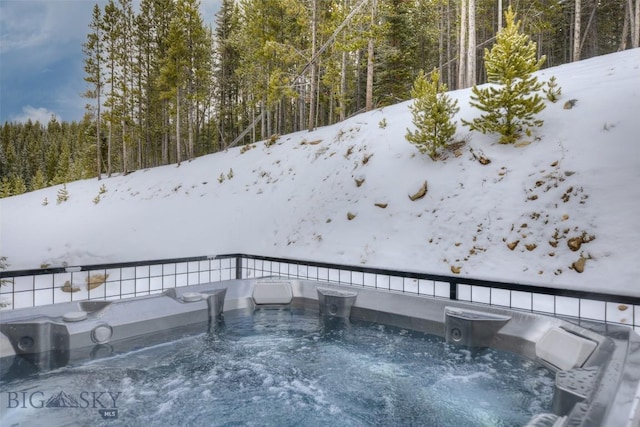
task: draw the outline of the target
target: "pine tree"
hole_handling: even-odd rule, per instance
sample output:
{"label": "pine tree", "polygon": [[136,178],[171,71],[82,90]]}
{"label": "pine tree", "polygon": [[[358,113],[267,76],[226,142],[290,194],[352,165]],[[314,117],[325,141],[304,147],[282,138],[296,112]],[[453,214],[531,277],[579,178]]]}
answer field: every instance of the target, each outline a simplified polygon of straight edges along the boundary
{"label": "pine tree", "polygon": [[557,85],[556,77],[552,76],[547,83],[547,86],[543,90],[548,100],[554,103],[558,101],[561,95],[561,87]]}
{"label": "pine tree", "polygon": [[105,80],[104,80],[106,100],[104,104],[107,109],[104,115],[107,126],[107,176],[110,177],[112,173],[112,148],[114,144],[115,134],[114,130],[120,121],[121,110],[118,103],[119,64],[118,62],[120,49],[121,19],[121,12],[116,5],[113,0],[109,0],[105,7],[100,29],[104,37],[103,44]]}
{"label": "pine tree", "polygon": [[505,14],[506,26],[497,34],[496,43],[491,50],[485,49],[484,58],[488,81],[492,84],[482,88],[474,86],[472,90],[471,105],[486,113],[470,122],[462,120],[470,129],[486,133],[497,133],[501,135],[499,142],[504,144],[517,142],[523,131],[529,134],[530,128],[542,126],[543,121],[534,117],[546,107],[538,92],[543,86],[533,74],[544,63],[545,57],[536,60],[537,49],[536,43],[520,32],[520,21],[515,22],[515,14],[510,7]]}
{"label": "pine tree", "polygon": [[4,176],[0,181],[0,198],[9,197],[13,195],[13,188],[12,183],[8,176]]}
{"label": "pine tree", "polygon": [[[189,159],[193,158],[195,154],[194,142],[197,123],[202,113],[198,108],[208,104],[211,91],[212,41],[210,32],[205,28],[199,12],[199,0],[178,0],[176,4],[175,12],[170,24],[167,37],[168,47],[167,55],[162,64],[160,79],[165,99],[173,102],[173,112],[175,116],[176,153],[178,166],[185,150]],[[184,151],[182,146],[182,133],[181,126],[186,120],[188,139]]]}
{"label": "pine tree", "polygon": [[65,138],[61,143],[60,152],[58,158],[55,175],[51,181],[54,185],[62,183],[73,180],[72,167],[71,149],[68,142]]}
{"label": "pine tree", "polygon": [[92,21],[89,26],[92,31],[87,36],[87,41],[83,44],[84,62],[84,69],[86,73],[84,79],[90,86],[84,95],[87,99],[96,99],[95,107],[86,106],[91,110],[95,110],[96,130],[96,166],[98,179],[101,179],[101,167],[102,163],[101,154],[101,106],[102,102],[101,95],[103,83],[103,73],[102,69],[103,65],[102,30],[102,16],[100,7],[96,4],[93,10]]}
{"label": "pine tree", "polygon": [[41,189],[46,187],[47,185],[46,179],[41,169],[37,169],[31,181],[31,191],[33,191]]}
{"label": "pine tree", "polygon": [[441,84],[439,72],[435,69],[431,72],[430,79],[421,70],[415,81],[411,94],[415,99],[413,104],[409,107],[412,113],[413,122],[417,129],[413,132],[407,129],[406,139],[417,146],[421,153],[428,153],[431,158],[435,160],[438,149],[450,142],[456,131],[456,124],[450,120],[459,111],[457,100],[453,100],[446,94],[447,88],[445,84]]}
{"label": "pine tree", "polygon": [[389,105],[409,99],[410,94],[410,84],[416,70],[413,66],[416,60],[416,53],[417,45],[415,35],[410,23],[414,5],[404,0],[391,0],[387,3],[381,4],[381,18],[384,22],[383,31],[383,38],[376,50],[376,78],[374,83],[375,97],[381,106]]}
{"label": "pine tree", "polygon": [[12,181],[11,186],[12,184],[12,195],[19,195],[24,193],[28,190],[25,183],[21,176],[17,175],[14,175]]}
{"label": "pine tree", "polygon": [[234,111],[237,107],[240,91],[238,77],[236,72],[241,54],[234,44],[233,38],[238,26],[238,9],[233,0],[223,0],[220,10],[216,16],[215,49],[214,53],[215,57],[214,67],[215,79],[217,83],[218,125],[221,141],[225,146],[233,139],[232,135],[239,133],[237,119]]}
{"label": "pine tree", "polygon": [[62,188],[58,190],[57,195],[57,204],[63,203],[69,199],[69,194],[65,183]]}

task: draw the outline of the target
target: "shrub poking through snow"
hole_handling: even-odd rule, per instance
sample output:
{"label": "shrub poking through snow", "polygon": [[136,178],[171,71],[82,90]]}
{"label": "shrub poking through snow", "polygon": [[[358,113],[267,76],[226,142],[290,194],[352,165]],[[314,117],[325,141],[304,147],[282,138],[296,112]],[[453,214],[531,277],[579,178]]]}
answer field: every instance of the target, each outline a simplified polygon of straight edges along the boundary
{"label": "shrub poking through snow", "polygon": [[267,148],[270,147],[276,143],[280,137],[280,135],[278,134],[273,134],[269,139],[265,140],[265,145]]}
{"label": "shrub poking through snow", "polygon": [[510,6],[505,15],[506,26],[496,35],[496,42],[490,51],[485,49],[484,56],[487,79],[490,84],[481,88],[477,86],[472,87],[471,105],[484,113],[470,122],[463,120],[463,124],[469,126],[471,130],[487,133],[498,133],[500,137],[499,142],[503,144],[512,144],[518,141],[522,132],[530,134],[530,127],[542,127],[543,121],[534,117],[546,107],[542,98],[537,92],[544,86],[533,73],[539,70],[546,58],[537,59],[537,50],[536,43],[530,40],[528,36],[520,32],[520,21],[515,22],[515,13]]}
{"label": "shrub poking through snow", "polygon": [[415,81],[411,94],[414,99],[413,103],[410,107],[413,123],[416,128],[415,132],[407,129],[406,139],[418,147],[421,153],[428,153],[431,158],[435,160],[437,156],[437,150],[447,145],[452,139],[456,131],[456,124],[451,120],[458,111],[457,102],[446,95],[447,86],[440,82],[440,74],[435,68],[428,78],[422,70]]}
{"label": "shrub poking through snow", "polygon": [[57,193],[57,204],[59,204],[68,200],[69,198],[69,194],[65,184],[63,184],[63,186]]}
{"label": "shrub poking through snow", "polygon": [[561,87],[557,83],[555,76],[552,76],[546,84],[546,86],[543,90],[548,100],[554,103],[558,101],[561,95]]}

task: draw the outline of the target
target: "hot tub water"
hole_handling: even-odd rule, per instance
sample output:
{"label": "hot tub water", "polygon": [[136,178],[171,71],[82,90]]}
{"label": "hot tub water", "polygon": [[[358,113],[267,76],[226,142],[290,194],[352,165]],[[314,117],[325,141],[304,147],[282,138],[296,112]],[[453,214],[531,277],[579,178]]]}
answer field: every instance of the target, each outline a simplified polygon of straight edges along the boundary
{"label": "hot tub water", "polygon": [[[2,395],[0,424],[5,425],[111,425],[115,423],[130,426],[173,425],[315,426],[337,424],[342,426],[399,425],[447,426],[514,426],[526,424],[535,414],[550,411],[554,380],[551,372],[517,355],[489,349],[473,351],[446,343],[437,337],[380,325],[323,318],[314,313],[303,314],[286,310],[260,310],[252,316],[228,317],[215,333],[188,337],[165,344],[17,379],[0,382]],[[38,408],[28,403],[11,408],[7,392],[37,391],[46,397],[58,395],[60,391],[77,398],[78,407]],[[81,394],[92,391],[118,393],[116,403],[105,393],[99,400],[99,405],[84,405]],[[117,409],[111,418],[100,410]]]}

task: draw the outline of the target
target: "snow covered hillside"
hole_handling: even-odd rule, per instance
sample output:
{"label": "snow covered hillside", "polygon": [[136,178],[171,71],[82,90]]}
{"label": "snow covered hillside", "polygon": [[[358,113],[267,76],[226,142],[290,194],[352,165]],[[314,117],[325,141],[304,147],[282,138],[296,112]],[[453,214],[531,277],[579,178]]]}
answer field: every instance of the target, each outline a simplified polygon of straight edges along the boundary
{"label": "snow covered hillside", "polygon": [[[405,140],[406,129],[412,127],[408,102],[362,114],[333,126],[282,136],[272,145],[262,142],[186,162],[105,179],[68,183],[69,200],[57,204],[59,186],[0,200],[0,255],[7,256],[11,269],[88,264],[238,252],[467,276],[635,295],[640,292],[640,48],[540,71],[542,81],[555,74],[563,93],[559,102],[549,103],[540,116],[546,124],[516,146],[497,145],[497,136],[472,133],[460,124],[461,117],[470,120],[479,113],[468,106],[470,90],[450,92],[459,102],[457,139],[466,141],[445,154],[446,159],[434,162]],[[410,200],[426,181],[428,190],[424,198]],[[562,107],[571,99],[578,100],[570,110]]]}

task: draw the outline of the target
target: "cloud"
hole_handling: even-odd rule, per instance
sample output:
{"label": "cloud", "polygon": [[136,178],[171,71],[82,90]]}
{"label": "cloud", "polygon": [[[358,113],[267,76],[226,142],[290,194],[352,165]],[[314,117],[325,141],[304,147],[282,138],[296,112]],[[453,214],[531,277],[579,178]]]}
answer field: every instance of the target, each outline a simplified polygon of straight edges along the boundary
{"label": "cloud", "polygon": [[18,51],[47,48],[49,49],[40,51],[42,56],[49,57],[48,53],[55,52],[59,46],[81,39],[86,27],[82,24],[85,20],[86,11],[90,10],[88,2],[70,1],[66,2],[56,1],[39,1],[29,0],[25,1],[3,0],[0,4],[1,15],[0,20],[0,35],[2,42],[0,50],[2,54]]}
{"label": "cloud", "polygon": [[24,123],[30,120],[35,123],[37,121],[43,124],[47,124],[53,116],[57,121],[61,121],[61,118],[53,112],[43,107],[36,108],[30,105],[25,105],[27,106],[22,107],[22,114],[17,115],[12,117],[11,121]]}
{"label": "cloud", "polygon": [[[82,43],[86,41],[94,3],[104,8],[107,0],[0,0],[0,86],[2,93],[0,100],[0,123],[9,120],[17,120],[44,109],[46,123],[52,110],[58,112],[68,120],[81,120],[86,102],[81,95],[86,89],[82,64]],[[221,0],[201,0],[201,11],[205,23],[214,23],[215,14],[220,8]],[[139,11],[140,0],[133,0],[134,10]],[[36,109],[33,105],[42,106]]]}

